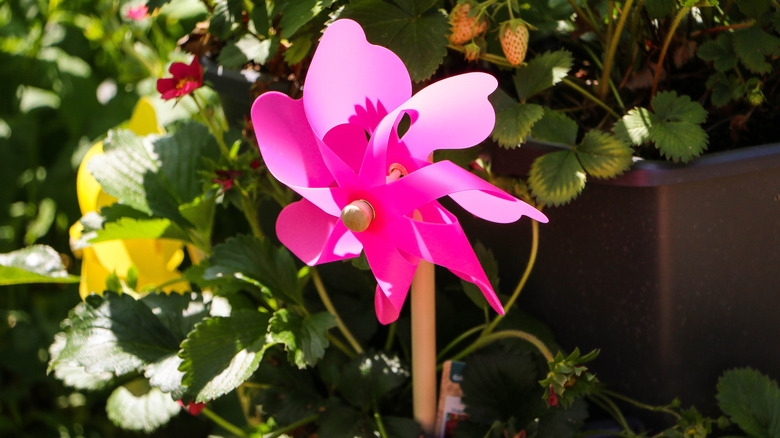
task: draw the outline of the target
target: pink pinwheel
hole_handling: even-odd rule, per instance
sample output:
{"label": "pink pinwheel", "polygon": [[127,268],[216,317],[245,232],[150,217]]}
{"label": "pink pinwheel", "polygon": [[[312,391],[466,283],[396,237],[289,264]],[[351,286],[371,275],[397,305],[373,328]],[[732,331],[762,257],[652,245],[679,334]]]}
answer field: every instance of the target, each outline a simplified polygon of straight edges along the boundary
{"label": "pink pinwheel", "polygon": [[[281,242],[306,263],[310,265],[356,257],[363,251],[377,280],[375,303],[378,320],[385,325],[397,319],[420,259],[446,267],[461,278],[476,284],[492,307],[500,314],[504,312],[457,219],[436,201],[446,195],[474,215],[493,222],[510,223],[525,215],[542,222],[548,221],[542,213],[449,161],[431,163],[427,160],[435,149],[470,147],[486,139],[493,127],[496,115],[487,97],[498,86],[494,77],[481,73],[469,73],[438,81],[412,96],[410,76],[401,60],[386,48],[369,44],[361,27],[354,21],[338,20],[326,29],[308,71],[302,99],[296,101],[283,94],[271,92],[261,95],[252,106],[252,118],[262,158],[273,175],[304,198],[286,207],[277,218],[276,231]],[[410,121],[408,129],[399,136],[399,125],[405,116]],[[366,221],[351,222],[356,217],[367,217]]]}

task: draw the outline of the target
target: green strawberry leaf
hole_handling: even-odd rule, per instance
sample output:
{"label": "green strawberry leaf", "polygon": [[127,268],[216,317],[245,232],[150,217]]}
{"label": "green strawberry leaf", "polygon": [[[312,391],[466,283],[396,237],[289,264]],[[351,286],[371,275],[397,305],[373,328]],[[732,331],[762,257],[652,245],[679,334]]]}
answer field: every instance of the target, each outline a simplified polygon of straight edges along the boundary
{"label": "green strawberry leaf", "polygon": [[104,154],[96,156],[86,166],[100,184],[105,192],[119,199],[120,203],[137,211],[151,215],[167,218],[183,226],[191,226],[179,211],[179,205],[193,200],[201,194],[201,182],[197,176],[202,167],[203,158],[215,156],[217,150],[215,141],[204,126],[191,122],[181,126],[175,133],[160,137],[154,135],[140,137],[127,130],[109,131],[109,136],[104,142]]}
{"label": "green strawberry leaf", "polygon": [[597,178],[612,178],[621,174],[630,168],[633,161],[632,157],[633,151],[630,146],[616,137],[606,133],[594,129],[587,132],[581,142],[575,149],[575,153],[582,166],[588,174]]}
{"label": "green strawberry leaf", "polygon": [[717,382],[717,399],[722,411],[728,415],[730,419],[751,437],[780,437],[780,389],[775,381],[755,370],[748,368],[727,371]]}
{"label": "green strawberry leaf", "polygon": [[675,92],[664,92],[658,94],[652,102],[655,113],[643,108],[635,108],[631,110],[615,125],[614,132],[618,138],[636,145],[652,142],[662,155],[676,162],[686,162],[699,155],[707,148],[708,136],[700,125],[706,117],[707,113],[698,102],[694,102],[687,96],[678,97]]}
{"label": "green strawberry leaf", "polygon": [[271,349],[266,355],[256,373],[256,381],[269,387],[259,395],[259,401],[267,415],[271,416],[280,424],[290,424],[320,412],[325,404],[325,400],[318,390],[312,370],[308,369],[299,369],[288,364],[285,360],[274,355],[275,351]]}
{"label": "green strawberry leaf", "polygon": [[712,104],[719,107],[724,106],[733,100],[736,101],[745,95],[748,87],[734,75],[727,76],[722,73],[717,73],[709,77],[706,86],[712,90],[711,95],[711,100]]}
{"label": "green strawberry leaf", "polygon": [[693,158],[699,156],[707,148],[708,138],[706,132],[699,126],[694,124],[683,122],[670,121],[663,123],[654,125],[650,131],[651,137],[662,154],[675,162],[688,162]]}
{"label": "green strawberry leaf", "polygon": [[89,240],[92,243],[123,239],[155,239],[162,238],[189,241],[189,235],[177,225],[168,219],[163,218],[159,218],[144,220],[138,220],[131,218],[120,218],[118,221],[106,223],[103,229],[95,232],[95,237]]}
{"label": "green strawberry leaf", "polygon": [[116,388],[108,398],[106,402],[106,412],[108,417],[115,425],[124,429],[150,433],[166,423],[182,409],[169,395],[162,392],[157,388],[151,387],[145,379],[138,378]]}
{"label": "green strawberry leaf", "polygon": [[287,39],[293,36],[295,32],[319,14],[322,10],[322,2],[318,0],[297,0],[295,1],[287,1],[282,3],[281,12],[281,19],[280,24],[282,31],[282,38]]}
{"label": "green strawberry leaf", "polygon": [[215,0],[213,12],[209,22],[209,32],[221,39],[228,40],[234,26],[241,22],[244,9],[244,4],[243,0]]}
{"label": "green strawberry leaf", "polygon": [[678,96],[673,92],[661,92],[656,95],[652,101],[653,110],[656,116],[663,120],[685,122],[693,124],[702,124],[706,119],[707,115],[707,111],[697,102],[692,101],[689,96]]}
{"label": "green strawberry leaf", "polygon": [[210,266],[207,270],[205,276],[206,280],[222,277],[232,277],[247,281],[267,290],[271,294],[287,301],[299,304],[303,303],[302,293],[305,282],[298,277],[298,271],[290,251],[283,247],[276,248],[266,240],[261,240],[253,236],[237,236],[228,239],[223,243],[215,247],[212,255],[208,262]]}
{"label": "green strawberry leaf", "polygon": [[398,0],[395,4],[377,0],[366,0],[358,2],[350,2],[344,9],[340,17],[353,19],[362,25],[370,42],[384,46],[396,53],[403,61],[407,68],[413,81],[421,81],[427,79],[434,73],[445,57],[450,27],[448,18],[440,9],[431,7],[436,3],[429,1],[421,3]]}
{"label": "green strawberry leaf", "polygon": [[128,296],[107,292],[102,296],[92,295],[73,309],[63,324],[66,338],[65,345],[54,360],[50,361],[49,370],[56,369],[60,363],[69,366],[75,364],[84,368],[87,373],[112,373],[119,376],[141,369],[147,365],[153,363],[178,350],[180,339],[167,327],[158,318],[147,305]]}
{"label": "green strawberry leaf", "polygon": [[548,153],[536,159],[532,164],[529,174],[528,184],[534,197],[545,204],[555,206],[566,204],[578,196],[585,186],[586,176],[585,172],[577,159],[576,153],[572,150],[565,150],[556,152]]}
{"label": "green strawberry leaf", "polygon": [[237,41],[230,41],[220,52],[217,61],[221,66],[230,69],[237,69],[252,61],[262,65],[266,62],[271,52],[271,39],[260,40],[256,37],[251,35],[246,35]]}
{"label": "green strawberry leaf", "polygon": [[338,386],[345,400],[355,407],[360,408],[371,405],[379,400],[385,395],[407,383],[410,377],[410,372],[407,365],[403,363],[397,356],[390,356],[381,352],[372,354],[363,354],[350,361],[344,368]]}
{"label": "green strawberry leaf", "polygon": [[468,421],[490,426],[495,421],[507,422],[514,417],[519,424],[525,425],[544,414],[547,409],[542,398],[543,390],[538,384],[538,370],[530,354],[517,355],[511,354],[482,353],[469,357],[463,370],[463,378],[461,385],[463,392],[462,402],[466,407]]}
{"label": "green strawberry leaf", "polygon": [[737,0],[736,3],[742,13],[748,17],[755,18],[761,18],[769,9],[771,3],[770,0]]}
{"label": "green strawberry leaf", "polygon": [[768,33],[758,26],[754,26],[747,28],[738,30],[733,33],[734,39],[734,49],[741,62],[747,69],[756,74],[765,74],[772,71],[772,65],[767,60],[767,56],[778,56],[780,53],[780,38]]}
{"label": "green strawberry leaf", "polygon": [[299,368],[304,368],[315,365],[322,358],[329,343],[326,336],[329,328],[336,326],[336,320],[330,313],[322,312],[302,317],[286,309],[280,309],[274,313],[268,324],[268,341],[283,344],[288,354],[288,359]]}
{"label": "green strawberry leaf", "polygon": [[535,104],[518,104],[506,109],[498,110],[496,114],[496,122],[491,137],[501,146],[507,148],[514,148],[523,143],[530,134],[534,123],[541,119],[544,113],[543,107]]}
{"label": "green strawberry leaf", "polygon": [[213,317],[200,322],[181,345],[179,356],[182,360],[179,370],[183,372],[182,384],[187,387],[186,400],[193,399],[197,402],[207,402],[231,391],[250,378],[259,365],[266,348],[265,338],[268,325],[269,315],[249,310],[240,310],[227,317]]}
{"label": "green strawberry leaf", "polygon": [[60,354],[67,344],[67,335],[62,332],[55,334],[53,343],[49,348],[49,354],[50,362],[58,364],[52,370],[55,377],[68,386],[78,389],[85,390],[98,390],[106,387],[113,382],[114,374],[110,372],[104,372],[88,373],[84,368],[77,363],[72,361],[60,361]]}
{"label": "green strawberry leaf", "polygon": [[533,58],[525,65],[518,67],[514,76],[514,83],[518,94],[518,98],[521,102],[538,93],[556,84],[566,77],[573,64],[573,57],[571,53],[565,50],[560,50],[553,52],[546,52]]}
{"label": "green strawberry leaf", "polygon": [[534,124],[531,132],[531,136],[538,140],[574,146],[576,142],[578,127],[577,123],[572,119],[562,113],[546,108],[545,107],[543,117]]}
{"label": "green strawberry leaf", "polygon": [[0,286],[8,285],[34,283],[76,283],[80,281],[80,277],[69,275],[58,252],[49,246],[41,245],[34,245],[8,253],[0,254]]}
{"label": "green strawberry leaf", "polygon": [[733,34],[722,33],[714,40],[709,40],[703,43],[699,48],[697,52],[698,57],[706,61],[711,61],[717,71],[724,72],[735,68],[737,64],[737,56],[734,50]]}

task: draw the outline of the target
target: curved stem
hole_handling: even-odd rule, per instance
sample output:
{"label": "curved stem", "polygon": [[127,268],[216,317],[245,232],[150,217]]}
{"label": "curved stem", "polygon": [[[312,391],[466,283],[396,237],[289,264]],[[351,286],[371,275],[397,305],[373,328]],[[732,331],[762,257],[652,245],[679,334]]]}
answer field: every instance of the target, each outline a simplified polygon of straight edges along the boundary
{"label": "curved stem", "polygon": [[231,159],[231,155],[227,146],[224,141],[223,132],[221,128],[214,124],[213,120],[209,116],[194,93],[189,93],[195,103],[200,113],[208,127],[214,136],[220,148],[222,154],[229,160]]}
{"label": "curved stem", "polygon": [[657,64],[650,95],[650,100],[652,100],[657,90],[658,83],[664,60],[670,44],[676,30],[683,17],[687,15],[691,9],[690,5],[682,8],[675,17],[675,18],[667,34],[662,47]]}
{"label": "curved stem", "polygon": [[203,408],[202,413],[221,427],[232,434],[243,438],[247,438],[249,436],[244,430],[233,424],[228,421],[207,407]]}
{"label": "curved stem", "polygon": [[245,217],[250,226],[254,235],[262,240],[265,236],[260,226],[258,217],[257,210],[254,203],[250,198],[249,200],[248,194],[243,193],[241,194],[242,204],[242,209]]}
{"label": "curved stem", "polygon": [[388,332],[384,348],[384,350],[390,350],[394,342],[396,333],[397,331],[397,322],[394,322],[389,325]]}
{"label": "curved stem", "polygon": [[350,344],[356,353],[362,354],[364,351],[360,345],[343,322],[331,301],[328,295],[321,278],[316,268],[312,267],[310,270],[315,287],[321,300],[329,312],[335,317],[338,328],[346,339]]}
{"label": "curved stem", "polygon": [[468,337],[477,332],[478,332],[487,326],[484,324],[472,328],[464,332],[448,344],[445,348],[441,350],[437,357],[437,362],[441,360],[446,354],[458,344]]}
{"label": "curved stem", "polygon": [[535,336],[527,332],[519,330],[504,330],[491,334],[482,336],[468,347],[452,358],[452,360],[457,360],[462,358],[475,351],[501,339],[516,338],[522,339],[534,345],[537,349],[545,358],[545,360],[549,362],[554,360],[554,357],[544,343]]}
{"label": "curved stem", "polygon": [[377,427],[379,433],[381,438],[388,438],[388,435],[383,422],[381,416],[375,406],[374,409],[374,416]]}
{"label": "curved stem", "polygon": [[610,390],[602,389],[601,391],[604,395],[615,398],[622,401],[633,405],[639,408],[655,412],[663,412],[673,416],[679,419],[681,414],[671,409],[666,406],[654,406],[643,403],[623,395]]}
{"label": "curved stem", "polygon": [[[505,308],[505,312],[509,312],[514,303],[525,285],[526,284],[535,263],[536,257],[538,253],[539,239],[539,227],[538,222],[532,220],[532,236],[531,249],[528,262],[526,268],[513,293],[507,302]],[[489,335],[494,330],[497,325],[504,317],[504,315],[497,315],[494,319],[483,331],[482,336]]]}
{"label": "curved stem", "polygon": [[575,84],[574,82],[566,78],[562,78],[561,82],[583,95],[586,98],[590,100],[607,111],[611,115],[617,119],[621,118],[614,110],[607,105],[599,98],[591,94],[584,89]]}
{"label": "curved stem", "polygon": [[297,421],[281,428],[269,434],[263,436],[263,438],[276,438],[286,434],[286,433],[296,429],[300,427],[310,423],[318,419],[320,415],[316,414]]}
{"label": "curved stem", "polygon": [[578,17],[580,17],[597,36],[601,40],[603,41],[603,36],[597,26],[593,24],[589,16],[578,6],[574,0],[568,0],[569,4],[571,5]]}
{"label": "curved stem", "polygon": [[354,352],[351,350],[342,342],[332,334],[328,333],[327,336],[328,340],[337,348],[343,352],[346,356],[350,358],[354,358],[355,356]]}
{"label": "curved stem", "polygon": [[613,32],[610,33],[608,40],[608,48],[604,62],[604,67],[602,70],[602,75],[598,87],[597,94],[600,99],[602,99],[606,96],[608,84],[611,76],[611,72],[615,55],[621,34],[633,2],[633,0],[627,0],[624,5],[622,14]]}

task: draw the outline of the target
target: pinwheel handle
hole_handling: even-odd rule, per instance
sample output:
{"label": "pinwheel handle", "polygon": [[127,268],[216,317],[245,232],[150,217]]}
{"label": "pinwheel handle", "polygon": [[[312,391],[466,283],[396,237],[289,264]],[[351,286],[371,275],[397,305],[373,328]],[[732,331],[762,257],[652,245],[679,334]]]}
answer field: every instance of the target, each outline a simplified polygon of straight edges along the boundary
{"label": "pinwheel handle", "polygon": [[341,213],[341,219],[345,226],[352,231],[359,232],[366,230],[375,216],[374,210],[370,203],[362,199],[354,201],[345,207],[344,208]]}

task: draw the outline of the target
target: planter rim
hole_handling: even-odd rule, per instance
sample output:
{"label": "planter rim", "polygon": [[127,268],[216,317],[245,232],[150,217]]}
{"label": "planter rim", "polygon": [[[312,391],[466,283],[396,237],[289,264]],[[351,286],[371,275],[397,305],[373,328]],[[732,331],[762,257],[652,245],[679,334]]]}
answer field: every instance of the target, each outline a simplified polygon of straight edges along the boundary
{"label": "planter rim", "polygon": [[[656,160],[646,160],[639,157],[634,157],[634,164],[627,172],[613,179],[604,180],[595,178],[590,181],[602,184],[639,187],[651,187],[678,184],[737,175],[764,170],[780,168],[780,143],[771,143],[763,145],[752,146],[707,154],[694,159],[687,164]],[[529,148],[537,152],[548,151],[555,149],[571,149],[567,145],[545,142],[529,138],[520,148]]]}

